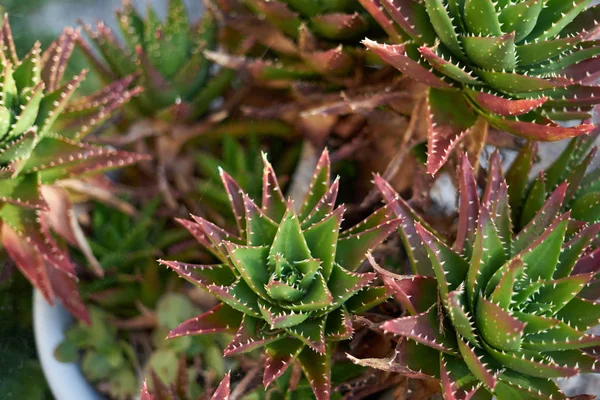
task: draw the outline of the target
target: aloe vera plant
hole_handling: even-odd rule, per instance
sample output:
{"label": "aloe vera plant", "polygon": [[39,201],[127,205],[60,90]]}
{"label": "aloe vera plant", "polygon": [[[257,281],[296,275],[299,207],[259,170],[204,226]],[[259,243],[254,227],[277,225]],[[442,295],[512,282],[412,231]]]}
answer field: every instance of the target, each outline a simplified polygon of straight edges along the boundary
{"label": "aloe vera plant", "polygon": [[132,102],[134,118],[141,116],[157,117],[172,120],[194,120],[209,110],[211,101],[220,95],[228,88],[234,72],[224,70],[215,75],[211,69],[212,64],[205,56],[204,51],[214,49],[217,36],[217,22],[210,9],[206,9],[201,20],[195,23],[190,23],[183,0],[169,0],[167,18],[163,23],[152,8],[148,7],[145,21],[129,0],[124,0],[122,9],[117,12],[117,20],[125,43],[121,43],[104,22],[96,22],[95,27],[85,24],[83,28],[101,57],[97,56],[92,46],[82,39],[78,40],[79,45],[89,60],[93,69],[108,82],[125,76],[136,75],[136,84],[144,88],[144,92]]}
{"label": "aloe vera plant", "polygon": [[347,230],[339,229],[346,207],[334,207],[340,181],[330,182],[330,165],[327,150],[319,160],[307,197],[296,210],[293,202],[285,200],[272,167],[264,155],[262,203],[260,208],[228,174],[222,171],[221,176],[236,218],[238,235],[228,232],[200,217],[193,216],[194,221],[179,220],[221,263],[214,265],[197,265],[171,261],[159,261],[177,272],[181,277],[208,291],[222,302],[215,308],[185,322],[171,332],[170,337],[218,332],[232,332],[236,334],[223,353],[227,356],[242,353],[263,347],[266,359],[263,381],[265,388],[283,374],[294,360],[300,364],[317,399],[328,399],[331,393],[330,376],[332,348],[335,342],[351,338],[353,333],[351,316],[388,299],[387,289],[372,284],[376,274],[356,272],[369,252],[398,228],[401,220],[391,215],[393,203],[377,211],[361,223]]}
{"label": "aloe vera plant", "polygon": [[509,190],[503,175],[498,152],[491,157],[487,184],[480,199],[472,168],[464,155],[459,169],[460,185],[459,221],[456,239],[452,246],[446,243],[419,218],[409,206],[398,198],[389,185],[380,178],[375,178],[385,201],[394,201],[396,214],[404,218],[400,233],[416,276],[400,276],[377,267],[386,285],[410,315],[385,321],[381,326],[384,331],[400,336],[395,355],[388,366],[414,377],[435,377],[441,379],[445,399],[467,398],[530,399],[566,399],[552,379],[572,376],[578,373],[599,371],[593,347],[600,343],[600,337],[586,334],[587,329],[597,324],[600,319],[600,305],[581,297],[582,291],[595,275],[595,270],[583,270],[587,259],[598,247],[596,239],[600,230],[600,224],[573,225],[570,209],[563,213],[562,208],[569,190],[569,182],[562,183],[552,192],[526,226],[513,232],[511,221]]}
{"label": "aloe vera plant", "polygon": [[524,0],[512,1],[472,0],[466,1],[444,0],[360,0],[389,35],[391,44],[382,44],[366,38],[363,42],[373,52],[408,76],[430,86],[427,96],[428,148],[427,170],[433,174],[445,163],[456,144],[474,129],[478,118],[501,130],[536,141],[556,141],[590,132],[594,126],[586,123],[573,127],[564,127],[556,121],[586,119],[592,107],[600,101],[595,81],[600,71],[596,58],[600,52],[597,42],[599,6],[588,8],[592,0]]}
{"label": "aloe vera plant", "polygon": [[21,271],[40,291],[50,303],[56,295],[74,315],[86,319],[86,313],[75,287],[74,267],[64,250],[59,247],[51,235],[50,230],[60,233],[65,230],[65,226],[56,225],[57,219],[49,217],[49,212],[61,212],[51,208],[47,194],[50,185],[61,179],[77,177],[98,171],[124,166],[145,158],[139,155],[81,143],[81,139],[109,117],[117,108],[139,92],[140,88],[126,89],[132,81],[130,77],[114,82],[104,90],[90,96],[72,100],[72,96],[85,76],[86,70],[64,83],[63,78],[78,33],[69,28],[42,53],[38,42],[23,59],[18,59],[7,16],[5,18],[0,35],[1,82],[0,103],[0,199],[1,203],[0,212],[2,244]]}

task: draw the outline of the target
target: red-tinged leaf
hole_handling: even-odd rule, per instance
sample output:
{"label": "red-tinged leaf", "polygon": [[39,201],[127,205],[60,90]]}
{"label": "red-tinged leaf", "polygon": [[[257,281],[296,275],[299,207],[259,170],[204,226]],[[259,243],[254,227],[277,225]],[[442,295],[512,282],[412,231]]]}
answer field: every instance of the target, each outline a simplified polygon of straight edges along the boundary
{"label": "red-tinged leaf", "polygon": [[153,368],[151,368],[150,373],[152,381],[153,388],[156,395],[159,400],[170,399],[174,397],[174,392],[173,394],[166,385]]}
{"label": "red-tinged leaf", "polygon": [[14,65],[18,65],[18,58],[8,18],[8,14],[5,12],[2,27],[0,31],[0,47],[1,45],[3,50],[2,54],[6,54],[8,56],[8,60]]}
{"label": "red-tinged leaf", "polygon": [[376,277],[376,273],[355,273],[344,269],[336,263],[333,267],[329,282],[336,282],[328,288],[333,296],[334,300],[331,306],[339,306],[359,291],[368,286]]}
{"label": "red-tinged leaf", "polygon": [[399,42],[403,40],[403,38],[396,28],[394,22],[388,16],[385,12],[379,0],[357,0],[369,13],[376,20],[378,24],[390,37],[395,42]]}
{"label": "red-tinged leaf", "polygon": [[456,341],[450,336],[444,334],[444,331],[440,330],[440,324],[437,305],[434,305],[426,312],[412,316],[398,318],[384,322],[381,327],[385,332],[406,337],[419,343],[449,354],[456,354]]}
{"label": "red-tinged leaf", "polygon": [[394,212],[400,199],[394,199],[389,203],[374,212],[358,224],[354,225],[340,233],[340,238],[342,238],[361,233],[385,223],[388,221],[393,220],[396,216]]}
{"label": "red-tinged leaf", "polygon": [[227,193],[238,227],[240,236],[244,236],[246,227],[245,224],[245,216],[243,196],[241,194],[243,191],[237,182],[226,172],[222,169],[219,170],[223,185]]}
{"label": "red-tinged leaf", "polygon": [[220,383],[219,385],[213,394],[213,395],[210,400],[229,400],[230,398],[230,373],[228,372]]}
{"label": "red-tinged leaf", "polygon": [[206,289],[210,285],[224,285],[229,286],[236,280],[236,276],[228,265],[224,264],[206,265],[192,264],[175,261],[163,260],[159,259],[158,262],[175,271],[179,276],[195,285]]}
{"label": "red-tinged leaf", "polygon": [[474,172],[467,155],[463,153],[461,157],[461,162],[458,170],[459,190],[460,196],[456,240],[453,246],[454,250],[461,254],[465,253],[470,254],[475,238],[480,205],[477,184],[475,180]]}
{"label": "red-tinged leaf", "polygon": [[335,48],[323,51],[304,53],[303,58],[308,65],[321,74],[328,76],[341,76],[346,75],[351,71],[354,64],[353,58],[345,51],[341,45]]}
{"label": "red-tinged leaf", "polygon": [[155,400],[155,398],[150,392],[146,380],[144,380],[140,395],[140,400]]}
{"label": "red-tinged leaf", "polygon": [[55,295],[71,315],[89,325],[91,323],[88,312],[82,298],[80,296],[76,278],[75,278],[52,266],[47,265],[47,273]]}
{"label": "red-tinged leaf", "polygon": [[506,351],[516,351],[520,349],[525,327],[525,324],[514,317],[508,312],[485,298],[480,296],[477,302],[475,317],[475,322],[479,332],[485,343],[488,343],[496,349]]}
{"label": "red-tinged leaf", "polygon": [[252,317],[248,315],[244,315],[238,330],[231,341],[224,350],[224,356],[245,353],[281,339],[286,336],[280,331],[271,331],[268,326],[263,320]]}
{"label": "red-tinged leaf", "polygon": [[76,40],[79,36],[79,32],[70,27],[66,27],[63,32],[48,48],[41,56],[41,63],[43,67],[41,73],[42,79],[45,83],[47,92],[52,92],[60,86],[64,74],[69,60],[74,49]]}
{"label": "red-tinged leaf", "polygon": [[488,388],[492,390],[495,386],[497,381],[496,374],[498,372],[493,370],[490,364],[495,365],[494,359],[489,358],[491,357],[481,350],[471,347],[458,336],[457,340],[460,353],[464,361],[467,365],[472,374]]}
{"label": "red-tinged leaf", "polygon": [[3,247],[19,269],[23,274],[31,283],[35,287],[39,290],[49,304],[53,304],[54,294],[46,271],[46,267],[40,255],[30,246],[25,242],[24,238],[15,231],[7,224],[2,224],[2,230],[1,234]]}
{"label": "red-tinged leaf", "polygon": [[331,168],[328,149],[324,149],[316,165],[307,194],[302,204],[299,215],[300,220],[304,222],[323,198],[328,192],[330,188]]}
{"label": "red-tinged leaf", "polygon": [[468,367],[458,359],[444,354],[442,354],[440,358],[440,375],[443,392],[445,400],[468,400],[472,398],[475,393],[480,387],[476,386],[470,390],[463,389],[459,384],[459,380],[469,373]]}
{"label": "red-tinged leaf", "polygon": [[201,229],[199,225],[193,222],[186,219],[176,218],[175,217],[175,221],[181,225],[193,235],[203,246],[209,250],[223,261],[225,261],[219,249],[214,247],[212,243],[208,238],[203,229]]}
{"label": "red-tinged leaf", "polygon": [[449,292],[457,289],[461,283],[465,281],[469,268],[469,264],[459,255],[453,251],[430,232],[417,223],[415,225],[417,233],[422,239],[433,267],[438,284],[438,288],[443,300],[445,301]]}
{"label": "red-tinged leaf", "polygon": [[503,116],[512,116],[525,114],[540,107],[548,101],[548,97],[544,97],[527,99],[511,99],[485,92],[467,89],[467,92],[472,99],[483,108],[491,113]]}
{"label": "red-tinged leaf", "polygon": [[384,284],[391,292],[394,297],[409,313],[413,315],[427,311],[437,302],[437,282],[435,278],[427,276],[413,275],[407,276],[397,275],[382,268],[376,264],[374,259],[370,256],[369,260],[375,271],[377,271]]}
{"label": "red-tinged leaf", "polygon": [[27,209],[9,204],[5,204],[0,210],[0,217],[5,225],[9,225],[24,242],[40,255],[44,261],[49,263],[54,267],[75,278],[75,269],[68,256],[56,243],[52,237],[39,210]]}
{"label": "red-tinged leaf", "polygon": [[561,210],[567,190],[568,184],[565,182],[558,187],[548,198],[544,204],[534,217],[519,233],[514,239],[512,243],[512,252],[519,253],[528,247],[538,238],[554,223],[556,218]]}
{"label": "red-tinged leaf", "polygon": [[271,383],[283,374],[291,364],[294,359],[298,356],[305,346],[302,341],[294,339],[285,338],[278,341],[265,345],[265,352],[266,358],[263,379],[263,384],[265,388],[269,387]]}
{"label": "red-tinged leaf", "polygon": [[352,13],[331,12],[315,16],[310,19],[310,27],[313,32],[322,37],[331,40],[346,40],[351,39],[365,32],[368,28],[367,20],[358,12]]}
{"label": "red-tinged leaf", "polygon": [[578,260],[572,272],[577,274],[591,272],[598,272],[600,269],[600,247],[590,252]]}
{"label": "red-tinged leaf", "polygon": [[192,218],[196,223],[200,229],[204,233],[206,237],[211,243],[213,248],[217,248],[221,249],[221,253],[226,251],[225,247],[223,243],[226,241],[231,242],[238,242],[242,240],[235,235],[225,230],[203,218],[195,215],[191,215]]}
{"label": "red-tinged leaf", "polygon": [[[246,244],[251,246],[271,245],[278,229],[278,224],[266,215],[250,198],[246,193],[242,193],[244,204],[246,219]],[[284,207],[281,212],[281,216],[285,211],[285,204],[282,203]]]}
{"label": "red-tinged leaf", "polygon": [[398,217],[402,219],[399,231],[403,244],[413,271],[415,275],[434,276],[434,270],[427,254],[426,248],[416,230],[415,226],[415,222],[419,222],[422,226],[428,226],[410,206],[395,191],[388,182],[378,175],[374,176],[375,183],[385,202],[389,203],[397,199],[396,207],[394,211]]}
{"label": "red-tinged leaf", "polygon": [[381,224],[367,230],[347,236],[338,240],[337,244],[337,248],[335,256],[335,261],[344,268],[350,271],[354,271],[359,268],[363,261],[366,259],[367,253],[373,250],[386,239],[387,239],[392,232],[396,231],[402,222],[402,218],[388,220]]}
{"label": "red-tinged leaf", "polygon": [[416,61],[412,60],[406,53],[406,48],[407,44],[402,44],[390,45],[378,43],[369,39],[361,41],[368,49],[372,51],[383,60],[410,77],[431,87],[441,89],[450,89],[453,87],[421,65]]}
{"label": "red-tinged leaf", "polygon": [[77,98],[70,101],[65,108],[63,114],[71,116],[72,114],[78,115],[85,114],[93,111],[100,107],[108,104],[120,97],[132,84],[137,77],[136,75],[130,75],[113,82],[94,93],[90,95]]}
{"label": "red-tinged leaf", "polygon": [[67,126],[76,128],[78,130],[72,135],[75,139],[80,140],[84,138],[96,128],[105,122],[118,111],[121,110],[123,105],[127,103],[133,98],[138,96],[144,91],[143,87],[138,86],[120,93],[115,93],[115,97],[111,101],[104,105],[99,107],[93,112],[85,114],[78,118],[73,118],[72,121],[68,121]]}
{"label": "red-tinged leaf", "polygon": [[538,116],[535,121],[531,122],[508,119],[487,115],[486,117],[492,126],[527,139],[545,142],[557,141],[571,138],[586,134],[592,131],[596,127],[591,124],[581,124],[574,127],[564,127],[544,117]]}
{"label": "red-tinged leaf", "polygon": [[224,304],[219,304],[212,309],[198,316],[183,322],[177,327],[169,332],[168,339],[176,337],[222,332],[233,333],[241,323],[243,314]]}
{"label": "red-tinged leaf", "polygon": [[403,32],[407,33],[412,39],[419,43],[432,43],[435,38],[432,27],[423,4],[414,2],[410,0],[382,0],[381,3],[395,23],[402,28]]}
{"label": "red-tinged leaf", "polygon": [[317,400],[329,400],[331,393],[331,367],[330,352],[325,352],[321,354],[314,351],[309,347],[305,347],[298,357],[298,360],[303,371],[312,388],[314,394]]}
{"label": "red-tinged leaf", "polygon": [[459,92],[453,92],[430,88],[428,93],[427,102],[427,110],[426,115],[428,131],[427,173],[434,175],[443,166],[450,156],[450,153],[458,143],[468,132],[475,124],[477,120],[477,115],[466,101],[463,94]]}
{"label": "red-tinged leaf", "polygon": [[600,75],[600,58],[596,57],[592,57],[578,63],[570,66],[564,69],[563,74],[576,83],[587,85],[596,85],[597,80]]}
{"label": "red-tinged leaf", "polygon": [[277,221],[281,220],[286,209],[286,202],[278,182],[276,175],[272,166],[263,152],[262,157],[264,166],[262,182],[262,211],[273,220]]}
{"label": "red-tinged leaf", "polygon": [[584,228],[572,239],[563,245],[563,249],[559,258],[559,263],[554,274],[554,279],[567,277],[573,273],[595,272],[597,271],[573,271],[579,261],[583,259],[583,255],[590,245],[600,232],[600,224],[594,224]]}
{"label": "red-tinged leaf", "polygon": [[333,182],[328,190],[325,194],[319,201],[313,209],[308,215],[302,222],[302,228],[306,229],[319,222],[331,214],[334,208],[339,188],[339,176]]}

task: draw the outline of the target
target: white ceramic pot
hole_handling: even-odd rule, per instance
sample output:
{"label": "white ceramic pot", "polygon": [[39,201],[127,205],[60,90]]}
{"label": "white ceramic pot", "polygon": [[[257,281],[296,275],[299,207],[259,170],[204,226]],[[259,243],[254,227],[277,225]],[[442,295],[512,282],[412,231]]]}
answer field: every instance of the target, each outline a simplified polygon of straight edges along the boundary
{"label": "white ceramic pot", "polygon": [[77,363],[62,363],[56,360],[54,356],[55,347],[64,339],[64,331],[72,323],[73,319],[68,313],[58,302],[53,306],[49,305],[38,291],[34,289],[33,310],[34,333],[38,356],[45,376],[53,395],[56,400],[99,400],[103,399],[86,380]]}

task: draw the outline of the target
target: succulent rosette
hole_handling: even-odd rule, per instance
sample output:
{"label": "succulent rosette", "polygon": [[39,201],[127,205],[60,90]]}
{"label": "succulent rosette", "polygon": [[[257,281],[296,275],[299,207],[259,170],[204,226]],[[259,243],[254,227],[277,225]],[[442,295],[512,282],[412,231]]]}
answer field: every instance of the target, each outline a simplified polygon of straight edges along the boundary
{"label": "succulent rosette", "polygon": [[194,221],[179,220],[199,241],[222,262],[216,265],[194,265],[171,261],[160,261],[184,278],[216,296],[222,303],[210,311],[183,323],[170,333],[170,337],[217,332],[236,332],[224,355],[233,355],[264,347],[266,359],[263,381],[266,387],[283,374],[294,359],[300,364],[318,399],[328,399],[331,393],[330,375],[332,346],[335,342],[351,338],[353,333],[352,315],[371,308],[387,299],[389,294],[384,287],[373,285],[376,273],[356,272],[366,258],[367,254],[399,227],[400,219],[392,215],[395,202],[378,210],[361,223],[347,230],[341,229],[345,206],[334,207],[340,181],[330,182],[330,165],[327,150],[319,160],[308,195],[297,211],[292,201],[285,200],[270,163],[264,158],[262,205],[258,206],[226,172],[222,171],[221,176],[237,221],[238,235],[230,233],[199,217],[193,216]]}
{"label": "succulent rosette", "polygon": [[42,53],[38,42],[23,59],[18,59],[7,16],[0,32],[0,205],[1,237],[3,246],[29,281],[36,286],[50,303],[56,295],[73,314],[83,319],[88,318],[75,287],[75,270],[66,253],[57,244],[50,233],[50,229],[59,234],[67,233],[67,240],[72,239],[72,226],[62,218],[71,212],[59,189],[51,185],[62,179],[83,176],[90,173],[128,165],[145,157],[139,155],[81,143],[81,139],[109,118],[117,108],[139,92],[140,88],[126,89],[132,81],[130,77],[114,82],[106,89],[93,95],[71,100],[85,75],[85,71],[63,83],[63,78],[78,32],[69,28]]}
{"label": "succulent rosette", "polygon": [[77,40],[79,45],[89,60],[92,68],[108,82],[130,75],[136,75],[135,83],[144,88],[144,92],[131,103],[130,113],[135,116],[156,117],[171,120],[194,120],[208,111],[212,100],[221,95],[228,87],[233,75],[232,71],[224,70],[215,75],[211,69],[212,64],[205,56],[204,51],[215,49],[217,36],[217,21],[210,9],[206,9],[201,20],[194,23],[190,22],[183,0],[169,0],[167,17],[164,23],[150,6],[147,10],[147,17],[144,19],[129,0],[124,0],[122,8],[117,13],[117,19],[124,42],[121,42],[104,22],[100,21],[93,26],[85,24],[83,28],[91,40],[92,46],[82,39]]}
{"label": "succulent rosette", "polygon": [[572,183],[564,182],[558,185],[523,229],[513,232],[507,185],[502,172],[499,155],[495,153],[490,160],[489,179],[480,199],[472,168],[464,155],[459,169],[460,191],[458,230],[454,245],[448,245],[414,213],[380,177],[376,181],[386,201],[395,202],[396,214],[404,218],[400,233],[416,276],[402,276],[377,268],[385,283],[405,309],[408,315],[381,323],[382,331],[400,336],[395,355],[384,363],[375,363],[371,360],[354,360],[365,365],[384,366],[414,377],[433,377],[441,379],[445,399],[471,398],[489,399],[566,399],[553,379],[572,376],[581,372],[599,372],[594,347],[600,344],[600,337],[584,333],[600,321],[600,305],[583,297],[583,291],[597,272],[585,269],[598,246],[596,239],[600,230],[600,224],[578,224],[572,219],[570,211],[561,211]]}
{"label": "succulent rosette", "polygon": [[588,123],[566,128],[557,121],[586,119],[590,110],[600,99],[596,82],[600,68],[597,59],[600,49],[597,43],[599,6],[588,8],[592,0],[533,0],[501,1],[483,0],[360,0],[389,35],[392,44],[382,44],[366,38],[363,43],[384,60],[408,76],[430,86],[427,96],[428,142],[428,172],[435,173],[445,163],[451,151],[461,139],[477,127],[476,122],[480,117],[496,128],[535,141],[557,141],[590,132],[594,127]]}

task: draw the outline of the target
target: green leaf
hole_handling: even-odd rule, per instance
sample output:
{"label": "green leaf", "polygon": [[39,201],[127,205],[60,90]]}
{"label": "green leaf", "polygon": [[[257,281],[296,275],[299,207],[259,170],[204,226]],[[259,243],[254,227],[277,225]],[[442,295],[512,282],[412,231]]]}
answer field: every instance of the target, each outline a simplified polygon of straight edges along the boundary
{"label": "green leaf", "polygon": [[425,0],[426,9],[433,27],[438,36],[444,45],[450,49],[454,56],[464,61],[465,57],[463,52],[453,23],[450,17],[446,11],[445,5],[442,0]]}
{"label": "green leaf", "polygon": [[[516,66],[516,58],[515,35],[516,34],[512,33],[501,36],[469,36],[461,37],[465,52],[472,62],[483,69],[494,70],[502,70],[513,71]],[[481,17],[477,19],[481,20]]]}
{"label": "green leaf", "polygon": [[340,207],[335,211],[327,216],[320,222],[311,226],[303,232],[304,237],[309,248],[312,257],[321,260],[321,271],[325,279],[328,280],[331,273],[336,255],[336,251],[341,223],[343,218],[344,208]]}
{"label": "green leaf", "polygon": [[497,349],[505,351],[516,351],[520,349],[523,337],[525,325],[499,306],[480,296],[476,306],[475,319],[477,328],[485,342]]}
{"label": "green leaf", "polygon": [[472,34],[480,36],[499,36],[503,34],[501,27],[498,14],[492,1],[493,0],[466,0],[464,11],[464,21],[467,28]]}
{"label": "green leaf", "polygon": [[503,9],[500,13],[498,18],[504,32],[515,32],[515,41],[519,42],[526,38],[533,30],[536,26],[537,21],[544,4],[544,0],[526,0],[515,4],[511,4]]}
{"label": "green leaf", "polygon": [[267,268],[267,261],[270,256],[269,251],[273,252],[273,247],[263,246],[254,247],[248,246],[239,246],[230,243],[226,245],[230,257],[233,264],[248,286],[250,288],[264,298],[268,298],[264,287],[268,282],[269,272]]}

